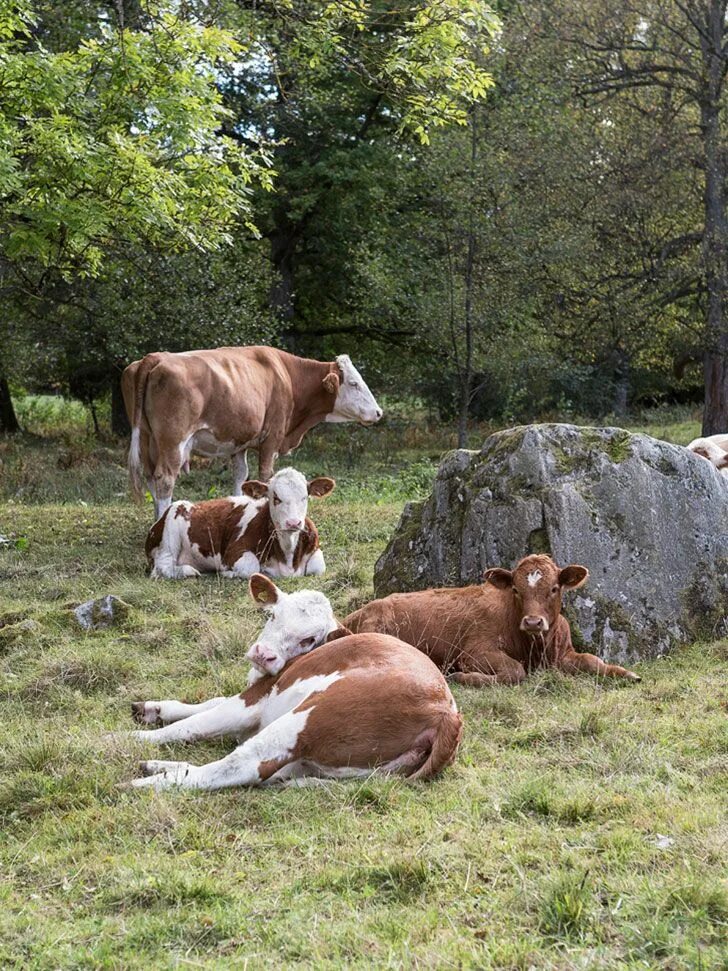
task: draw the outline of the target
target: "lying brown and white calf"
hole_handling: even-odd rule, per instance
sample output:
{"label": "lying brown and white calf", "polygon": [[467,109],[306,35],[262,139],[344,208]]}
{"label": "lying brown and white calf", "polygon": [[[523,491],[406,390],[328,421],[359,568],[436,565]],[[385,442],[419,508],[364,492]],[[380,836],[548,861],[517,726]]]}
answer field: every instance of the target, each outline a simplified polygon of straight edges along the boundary
{"label": "lying brown and white calf", "polygon": [[242,484],[243,496],[197,502],[178,501],[171,505],[149,531],[146,543],[146,553],[153,578],[181,579],[198,576],[202,572],[218,572],[229,578],[246,578],[261,571],[276,577],[324,574],[325,566],[315,525],[307,516],[308,497],[326,497],[335,487],[334,479],[321,477],[308,482],[301,473],[291,468],[280,470],[267,484],[251,479]]}
{"label": "lying brown and white calf", "polygon": [[706,437],[694,439],[687,447],[688,449],[706,459],[719,471],[724,475],[728,475],[728,435],[723,434]]}
{"label": "lying brown and white calf", "polygon": [[160,789],[175,786],[209,789],[280,782],[300,777],[339,778],[366,776],[375,771],[416,779],[432,777],[454,760],[461,734],[462,720],[442,673],[422,653],[393,637],[377,634],[346,635],[323,644],[337,626],[328,600],[318,591],[301,591],[287,595],[260,573],[250,579],[252,599],[265,605],[270,618],[249,655],[255,663],[274,669],[291,654],[308,652],[287,662],[278,674],[265,674],[239,696],[217,698],[194,706],[175,701],[136,702],[131,711],[138,722],[166,726],[133,734],[139,739],[156,743],[188,741],[214,737],[252,735],[228,756],[206,765],[154,760],[141,763],[145,777],[134,780],[133,786]]}
{"label": "lying brown and white calf", "polygon": [[413,593],[395,594],[369,604],[344,619],[344,625],[354,632],[382,632],[398,637],[426,653],[443,671],[454,672],[454,681],[477,686],[497,683],[518,684],[528,671],[538,667],[554,667],[572,673],[580,671],[638,681],[638,675],[621,667],[605,663],[593,654],[576,653],[573,646],[568,621],[561,615],[562,591],[580,587],[589,575],[584,566],[571,565],[560,569],[549,556],[533,555],[522,559],[513,571],[497,568],[486,570],[485,584],[460,588],[442,588]]}

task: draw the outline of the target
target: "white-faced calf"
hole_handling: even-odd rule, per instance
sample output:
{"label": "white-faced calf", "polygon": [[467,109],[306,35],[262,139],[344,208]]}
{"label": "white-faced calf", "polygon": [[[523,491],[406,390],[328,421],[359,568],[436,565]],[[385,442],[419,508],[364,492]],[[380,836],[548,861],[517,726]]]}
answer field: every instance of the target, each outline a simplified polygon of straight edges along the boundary
{"label": "white-faced calf", "polygon": [[442,674],[423,653],[392,637],[378,634],[347,634],[324,644],[335,625],[331,608],[322,606],[322,594],[308,590],[287,596],[259,573],[250,580],[251,597],[268,611],[268,623],[249,656],[264,669],[277,667],[279,661],[292,652],[308,652],[287,662],[276,674],[262,676],[242,694],[190,705],[171,700],[133,703],[132,714],[139,723],[164,727],[133,733],[139,739],[157,744],[225,736],[249,737],[227,757],[197,767],[186,762],[153,760],[141,763],[144,776],[133,781],[133,786],[160,789],[176,786],[210,789],[242,785],[253,786],[304,777],[339,778],[366,776],[376,771],[416,779],[432,777],[455,759],[463,722]]}
{"label": "white-faced calf", "polygon": [[562,592],[582,586],[588,576],[588,569],[577,564],[559,568],[549,556],[533,555],[521,560],[513,571],[499,568],[487,569],[484,584],[460,588],[442,588],[413,593],[395,594],[369,604],[344,619],[345,626],[355,632],[373,631],[389,633],[423,650],[442,670],[453,673],[454,681],[477,686],[499,683],[518,684],[528,671],[538,667],[555,667],[570,673],[584,672],[639,681],[638,675],[617,665],[607,664],[595,655],[575,652],[568,622],[561,614]]}
{"label": "white-faced calf", "polygon": [[245,578],[261,571],[276,577],[322,574],[326,569],[315,524],[307,517],[308,497],[324,497],[334,489],[334,479],[320,477],[308,482],[301,473],[291,468],[284,468],[267,483],[249,479],[242,485],[244,496],[198,502],[177,501],[171,505],[149,531],[146,543],[146,553],[153,577],[180,579],[197,576],[202,572],[220,572],[224,577]]}

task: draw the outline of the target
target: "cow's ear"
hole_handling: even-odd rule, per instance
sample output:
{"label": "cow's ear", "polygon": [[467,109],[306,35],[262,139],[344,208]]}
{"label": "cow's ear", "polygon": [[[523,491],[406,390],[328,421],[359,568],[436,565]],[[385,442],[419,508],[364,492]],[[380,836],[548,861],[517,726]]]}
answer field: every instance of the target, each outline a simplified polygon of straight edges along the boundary
{"label": "cow's ear", "polygon": [[570,565],[561,569],[559,575],[559,583],[562,588],[567,589],[574,589],[579,587],[585,583],[589,575],[588,569],[583,566],[577,565]]}
{"label": "cow's ear", "polygon": [[334,372],[329,372],[324,378],[322,383],[325,390],[329,393],[335,395],[338,393],[340,382],[338,374]]}
{"label": "cow's ear", "polygon": [[485,573],[483,578],[484,582],[488,582],[500,589],[507,589],[513,585],[513,576],[512,571],[501,568],[490,568]]}
{"label": "cow's ear", "polygon": [[308,495],[319,498],[329,495],[335,489],[335,480],[328,477],[318,477],[308,482]]}
{"label": "cow's ear", "polygon": [[258,499],[262,498],[268,494],[268,484],[257,480],[248,480],[242,484],[242,492],[251,498]]}
{"label": "cow's ear", "polygon": [[340,626],[329,633],[327,636],[325,643],[344,637],[351,636],[353,631],[344,626]]}
{"label": "cow's ear", "polygon": [[259,573],[255,573],[250,577],[249,584],[249,588],[250,594],[255,603],[260,606],[269,606],[275,604],[283,594],[267,576]]}

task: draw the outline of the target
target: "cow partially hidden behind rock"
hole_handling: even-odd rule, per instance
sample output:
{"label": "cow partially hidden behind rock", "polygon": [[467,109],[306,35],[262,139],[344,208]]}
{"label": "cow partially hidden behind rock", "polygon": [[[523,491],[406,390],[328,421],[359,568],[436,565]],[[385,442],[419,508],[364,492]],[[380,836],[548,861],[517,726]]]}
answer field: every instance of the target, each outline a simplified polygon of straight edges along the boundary
{"label": "cow partially hidden behind rock", "polygon": [[[227,736],[251,736],[230,754],[206,765],[195,766],[186,762],[151,760],[142,763],[143,776],[132,783],[134,787],[216,789],[238,785],[255,786],[303,777],[330,778],[365,777],[374,772],[401,775],[409,780],[431,778],[455,759],[463,722],[442,673],[421,653],[395,638],[377,634],[348,635],[327,644],[323,643],[337,626],[328,600],[318,591],[301,591],[287,596],[265,577],[257,574],[250,581],[251,597],[268,612],[268,623],[248,656],[265,671],[271,670],[240,695],[220,697],[198,704],[186,704],[175,700],[138,702],[132,705],[133,717],[142,724],[165,726],[133,733],[138,739],[156,744]],[[285,664],[280,670],[282,659],[308,651]]]}
{"label": "cow partially hidden behind rock", "polygon": [[716,469],[725,475],[728,475],[728,435],[723,434],[694,439],[687,447],[690,451],[708,460]]}
{"label": "cow partially hidden behind rock", "polygon": [[554,667],[570,673],[582,672],[639,681],[637,674],[616,665],[607,664],[594,655],[574,651],[568,621],[561,615],[562,591],[580,587],[588,578],[588,569],[574,564],[560,569],[549,556],[533,554],[521,560],[513,571],[497,568],[486,570],[484,584],[458,588],[443,588],[411,593],[395,594],[373,602],[350,615],[342,623],[353,632],[371,631],[390,634],[413,645],[428,655],[442,670],[453,674],[454,680],[467,685],[519,684],[528,672],[539,667]]}
{"label": "cow partially hidden behind rock", "polygon": [[333,479],[321,476],[308,482],[301,473],[289,467],[279,471],[267,484],[252,479],[243,484],[243,496],[197,502],[179,501],[172,504],[149,531],[146,543],[146,553],[153,578],[181,579],[199,576],[203,572],[217,572],[228,578],[247,578],[260,571],[274,577],[320,575],[326,570],[316,527],[307,515],[308,497],[324,497],[336,487]]}

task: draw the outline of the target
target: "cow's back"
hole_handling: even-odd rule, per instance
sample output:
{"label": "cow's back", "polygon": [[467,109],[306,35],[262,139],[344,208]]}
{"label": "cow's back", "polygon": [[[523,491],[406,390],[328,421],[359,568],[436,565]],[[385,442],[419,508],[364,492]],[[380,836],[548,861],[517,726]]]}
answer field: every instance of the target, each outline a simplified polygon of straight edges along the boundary
{"label": "cow's back", "polygon": [[477,585],[463,588],[440,588],[410,593],[396,593],[372,602],[349,616],[342,623],[353,632],[375,631],[389,634],[411,644],[425,653],[443,670],[457,666],[458,653],[462,644],[477,632],[493,632],[501,622],[502,598],[494,587]]}
{"label": "cow's back", "polygon": [[241,444],[259,439],[267,423],[276,421],[290,413],[292,406],[292,391],[290,377],[279,352],[272,348],[247,347],[243,348],[224,348],[159,355],[160,360],[148,374],[145,402],[145,416],[155,436],[180,441],[199,428],[209,429],[217,441]]}

